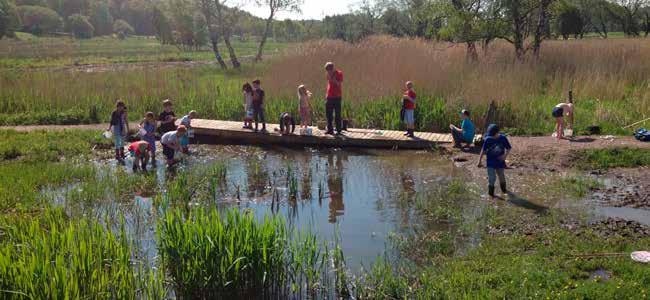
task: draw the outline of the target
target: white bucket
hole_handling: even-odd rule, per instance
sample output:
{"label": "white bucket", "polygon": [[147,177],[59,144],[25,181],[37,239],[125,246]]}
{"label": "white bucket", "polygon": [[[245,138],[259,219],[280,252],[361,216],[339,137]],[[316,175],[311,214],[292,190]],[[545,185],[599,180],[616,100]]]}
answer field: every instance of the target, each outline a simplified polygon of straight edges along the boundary
{"label": "white bucket", "polygon": [[141,137],[145,137],[147,133],[147,132],[144,128],[140,128],[138,132],[138,135]]}
{"label": "white bucket", "polygon": [[309,136],[313,135],[313,131],[312,128],[311,128],[307,127],[309,128],[304,128],[300,129],[300,134],[303,135]]}
{"label": "white bucket", "polygon": [[112,137],[112,132],[110,131],[106,131],[102,133],[102,136],[107,139],[111,139]]}

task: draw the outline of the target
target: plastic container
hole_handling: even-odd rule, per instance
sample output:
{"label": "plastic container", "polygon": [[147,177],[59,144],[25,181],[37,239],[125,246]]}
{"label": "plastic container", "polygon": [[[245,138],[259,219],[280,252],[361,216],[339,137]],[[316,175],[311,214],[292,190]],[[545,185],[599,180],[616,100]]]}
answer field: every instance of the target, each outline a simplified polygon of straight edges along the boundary
{"label": "plastic container", "polygon": [[107,139],[111,139],[112,137],[112,132],[110,131],[106,131],[102,133],[102,136]]}
{"label": "plastic container", "polygon": [[141,137],[145,137],[147,133],[147,132],[144,128],[140,128],[138,132],[138,135]]}

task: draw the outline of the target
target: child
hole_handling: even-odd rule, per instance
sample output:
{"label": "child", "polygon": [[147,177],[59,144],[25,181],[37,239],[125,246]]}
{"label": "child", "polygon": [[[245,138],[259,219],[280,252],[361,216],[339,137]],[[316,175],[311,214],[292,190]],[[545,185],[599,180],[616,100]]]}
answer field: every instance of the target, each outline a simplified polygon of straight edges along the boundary
{"label": "child", "polygon": [[151,144],[146,141],[137,141],[132,143],[131,143],[128,149],[133,159],[134,157],[132,171],[136,172],[138,168],[138,164],[139,162],[143,171],[147,171],[146,167],[149,159],[149,153],[152,151]]}
{"label": "child", "polygon": [[173,107],[172,101],[168,99],[163,101],[163,106],[164,110],[160,113],[159,118],[160,123],[161,121],[160,127],[161,135],[168,132],[176,130],[175,120],[176,121],[175,115],[172,109]]}
{"label": "child", "polygon": [[311,122],[310,116],[311,114],[311,109],[310,100],[313,94],[303,85],[298,86],[299,106],[299,112],[301,120],[301,128],[307,128]]}
{"label": "child", "polygon": [[188,153],[189,151],[189,134],[190,130],[192,130],[191,124],[191,120],[197,117],[197,112],[193,110],[186,115],[182,117],[180,122],[187,130],[189,132],[180,139],[180,144],[182,148],[183,153]]}
{"label": "child", "polygon": [[254,131],[258,133],[258,122],[262,122],[262,133],[266,133],[266,126],[264,112],[264,107],[263,107],[265,95],[264,90],[261,89],[260,85],[260,81],[261,80],[257,79],[253,81],[253,97],[252,101],[253,107],[253,116],[255,123],[255,127]]}
{"label": "child", "polygon": [[185,126],[179,125],[177,130],[168,132],[164,134],[161,138],[161,143],[163,146],[163,153],[167,160],[168,166],[173,166],[176,162],[174,158],[176,151],[181,151],[182,149],[180,143],[180,139],[186,134],[187,130]]}
{"label": "child", "polygon": [[572,91],[569,91],[569,96],[568,103],[560,103],[555,106],[552,111],[552,116],[556,119],[555,134],[558,141],[564,137],[564,129],[565,125],[564,120],[564,115],[570,118],[570,124],[569,128],[573,129],[573,98]]}
{"label": "child", "polygon": [[450,123],[450,128],[452,136],[454,143],[454,147],[461,147],[461,143],[467,143],[468,146],[472,144],[474,139],[475,133],[475,128],[474,124],[470,121],[470,112],[464,109],[460,112],[462,121],[461,122],[461,129]]}
{"label": "child", "polygon": [[115,148],[115,157],[118,162],[123,163],[125,155],[124,154],[124,139],[129,131],[127,119],[126,108],[124,101],[118,99],[116,102],[116,110],[113,111],[111,115],[111,120],[107,131],[112,131],[114,140]]}
{"label": "child", "polygon": [[287,112],[285,112],[280,115],[279,125],[280,123],[280,133],[284,135],[293,134],[295,130],[295,121],[293,117]]}
{"label": "child", "polygon": [[404,119],[407,125],[407,131],[405,135],[412,138],[414,137],[414,121],[415,123],[414,115],[414,111],[416,107],[415,100],[416,102],[416,94],[413,90],[413,84],[410,80],[405,83],[406,89],[403,96]]}
{"label": "child", "polygon": [[146,133],[142,136],[142,139],[147,142],[150,146],[152,166],[156,166],[155,152],[156,150],[156,138],[155,134],[157,127],[157,123],[155,119],[155,116],[153,112],[147,112],[144,118],[140,124],[140,128],[145,130]]}
{"label": "child", "polygon": [[478,167],[481,167],[482,158],[484,154],[487,156],[488,189],[488,194],[492,197],[494,197],[494,193],[496,178],[498,175],[501,190],[504,194],[507,193],[506,180],[504,171],[506,167],[506,160],[511,148],[511,146],[508,140],[504,135],[500,134],[498,126],[494,124],[490,124],[488,127],[486,136],[479,156]]}
{"label": "child", "polygon": [[253,100],[253,89],[251,85],[247,82],[243,85],[242,90],[244,98],[244,108],[245,112],[244,123],[243,129],[252,129],[253,112],[253,108],[252,104]]}

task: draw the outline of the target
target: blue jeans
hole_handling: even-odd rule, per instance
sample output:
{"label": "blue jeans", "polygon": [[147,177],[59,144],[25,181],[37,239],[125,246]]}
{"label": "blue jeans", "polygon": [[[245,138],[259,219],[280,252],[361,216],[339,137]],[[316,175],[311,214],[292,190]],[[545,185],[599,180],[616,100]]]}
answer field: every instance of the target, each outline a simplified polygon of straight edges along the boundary
{"label": "blue jeans", "polygon": [[487,169],[488,179],[488,185],[490,186],[494,186],[496,181],[497,177],[498,176],[500,184],[505,184],[506,180],[504,170],[503,168],[499,168],[497,169],[488,167]]}

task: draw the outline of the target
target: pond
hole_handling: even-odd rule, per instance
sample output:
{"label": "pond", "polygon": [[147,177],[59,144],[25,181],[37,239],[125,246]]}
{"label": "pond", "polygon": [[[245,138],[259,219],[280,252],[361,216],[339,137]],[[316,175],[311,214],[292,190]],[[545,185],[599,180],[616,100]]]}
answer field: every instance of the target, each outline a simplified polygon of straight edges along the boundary
{"label": "pond", "polygon": [[[321,239],[331,244],[335,242],[342,250],[348,267],[354,271],[370,266],[378,257],[396,253],[391,244],[393,238],[408,235],[416,228],[456,234],[454,227],[474,228],[466,232],[454,250],[461,253],[480,241],[487,207],[503,207],[542,214],[547,208],[564,207],[581,214],[588,213],[592,218],[621,217],[634,220],[647,218],[647,211],[599,207],[587,199],[583,201],[573,201],[565,196],[555,196],[548,193],[548,188],[554,177],[543,174],[526,174],[514,169],[508,175],[517,191],[501,201],[487,201],[477,192],[478,186],[464,168],[456,166],[452,161],[436,152],[428,151],[354,150],[326,149],[291,149],[275,147],[219,146],[200,145],[193,148],[193,154],[186,157],[183,163],[172,171],[168,170],[159,154],[157,168],[148,171],[149,176],[131,174],[131,163],[128,159],[125,167],[111,160],[99,160],[94,162],[98,169],[97,182],[101,183],[123,177],[151,178],[152,183],[136,183],[143,186],[152,185],[140,192],[123,194],[111,190],[120,189],[118,179],[112,188],[100,189],[99,193],[110,193],[104,201],[82,201],[70,196],[69,190],[94,189],[75,184],[54,192],[54,202],[65,206],[70,215],[93,215],[101,220],[108,221],[117,229],[124,223],[127,232],[138,246],[140,258],[154,262],[157,256],[155,227],[162,208],[153,198],[158,191],[165,194],[172,179],[214,165],[224,165],[225,178],[208,197],[209,201],[191,201],[190,206],[213,206],[223,209],[234,207],[251,211],[260,219],[269,214],[281,214],[293,230],[313,232]],[[418,202],[440,200],[426,198],[428,194],[459,180],[469,190],[462,200],[452,204],[460,215],[460,224],[450,224],[445,220],[423,220]]]}
{"label": "pond", "polygon": [[[409,233],[421,220],[416,211],[415,199],[432,189],[447,185],[452,181],[467,178],[466,172],[439,154],[429,151],[348,150],[332,149],[296,149],[242,146],[214,146],[203,145],[193,148],[193,153],[174,171],[168,171],[159,155],[156,169],[147,171],[155,174],[156,188],[164,191],[169,179],[213,164],[224,164],[227,176],[211,203],[220,208],[235,207],[252,210],[260,219],[269,214],[282,214],[288,224],[297,230],[309,231],[330,242],[336,241],[342,249],[349,267],[354,270],[372,264],[378,257],[390,250],[390,236]],[[143,255],[149,258],[156,257],[155,228],[156,216],[160,213],[151,194],[141,193],[121,199],[79,203],[66,197],[66,191],[80,189],[76,184],[56,192],[55,202],[65,206],[71,215],[84,215],[93,214],[99,218],[112,220],[117,229],[122,215],[128,232],[133,235]],[[129,159],[124,167],[112,161],[96,161],[99,183],[109,176],[125,176],[132,172]],[[467,220],[480,213],[477,197],[458,204]],[[426,228],[449,231],[448,223],[434,224]]]}

